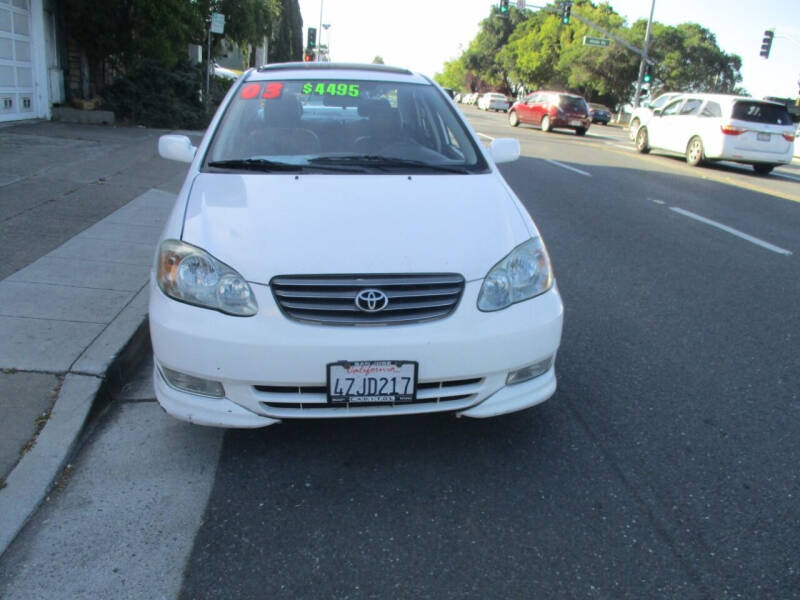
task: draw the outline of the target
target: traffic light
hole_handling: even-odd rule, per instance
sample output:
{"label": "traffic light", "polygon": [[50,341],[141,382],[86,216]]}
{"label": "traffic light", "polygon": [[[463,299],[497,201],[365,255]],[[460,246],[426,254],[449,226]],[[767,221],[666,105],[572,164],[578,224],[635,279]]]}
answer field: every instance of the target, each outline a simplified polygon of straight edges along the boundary
{"label": "traffic light", "polygon": [[307,31],[307,47],[313,49],[316,47],[316,35],[317,31],[316,28],[309,27]]}
{"label": "traffic light", "polygon": [[764,36],[762,42],[761,48],[760,55],[768,60],[770,52],[772,43],[774,36],[774,31],[770,30],[764,30]]}
{"label": "traffic light", "polygon": [[304,62],[309,62],[313,61],[313,54],[311,50],[307,50],[303,57]]}
{"label": "traffic light", "polygon": [[569,24],[570,20],[571,7],[572,2],[569,0],[561,3],[561,19],[563,24]]}
{"label": "traffic light", "polygon": [[499,10],[500,10],[501,15],[504,15],[508,14],[509,8],[509,0],[500,0]]}
{"label": "traffic light", "polygon": [[650,83],[652,79],[652,67],[649,63],[647,64],[646,64],[644,73],[643,78],[643,82],[646,83]]}

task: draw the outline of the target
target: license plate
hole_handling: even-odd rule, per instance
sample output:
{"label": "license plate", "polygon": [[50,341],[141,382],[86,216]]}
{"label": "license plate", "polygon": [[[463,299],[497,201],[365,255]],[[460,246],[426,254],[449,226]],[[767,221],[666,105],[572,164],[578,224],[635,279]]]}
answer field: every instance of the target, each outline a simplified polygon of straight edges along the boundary
{"label": "license plate", "polygon": [[327,380],[328,402],[333,404],[354,403],[376,404],[389,403],[411,403],[416,399],[417,372],[417,363],[412,361],[341,361],[327,365]]}
{"label": "license plate", "polygon": [[768,133],[757,133],[757,140],[760,141],[770,141],[770,134]]}
{"label": "license plate", "polygon": [[578,120],[571,120],[570,123],[571,126],[582,126],[582,121]]}

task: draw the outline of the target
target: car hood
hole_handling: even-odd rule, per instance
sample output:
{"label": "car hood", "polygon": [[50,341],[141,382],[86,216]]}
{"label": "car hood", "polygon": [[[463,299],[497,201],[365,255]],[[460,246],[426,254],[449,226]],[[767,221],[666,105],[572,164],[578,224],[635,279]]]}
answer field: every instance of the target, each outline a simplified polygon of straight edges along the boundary
{"label": "car hood", "polygon": [[182,239],[205,250],[241,273],[249,282],[266,283],[275,275],[291,274],[459,272],[468,280],[479,279],[514,247],[531,236],[531,231],[505,186],[496,175],[348,175],[222,174],[200,173],[193,183],[186,209]]}

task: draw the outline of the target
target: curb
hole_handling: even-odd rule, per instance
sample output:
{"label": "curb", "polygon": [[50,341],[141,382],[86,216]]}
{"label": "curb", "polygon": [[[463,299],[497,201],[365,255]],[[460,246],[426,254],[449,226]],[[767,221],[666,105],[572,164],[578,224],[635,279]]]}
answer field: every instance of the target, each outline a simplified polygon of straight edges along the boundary
{"label": "curb", "polygon": [[123,381],[126,375],[139,364],[150,343],[146,316],[132,328],[130,316],[124,310],[109,324],[108,329],[119,328],[127,329],[127,336],[121,336],[125,341],[111,354],[113,358],[102,376],[71,371],[67,373],[48,420],[30,451],[25,454],[6,478],[6,486],[0,492],[0,551],[2,556],[50,492],[85,439],[95,418],[111,402],[111,391]]}

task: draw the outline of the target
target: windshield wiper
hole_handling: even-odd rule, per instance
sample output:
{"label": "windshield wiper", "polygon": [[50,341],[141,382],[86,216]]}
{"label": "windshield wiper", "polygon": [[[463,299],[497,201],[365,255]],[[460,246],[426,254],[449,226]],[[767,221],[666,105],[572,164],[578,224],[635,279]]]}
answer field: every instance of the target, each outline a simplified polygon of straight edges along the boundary
{"label": "windshield wiper", "polygon": [[250,158],[248,159],[235,159],[209,162],[208,166],[216,168],[239,170],[248,170],[268,172],[273,171],[300,171],[304,168],[301,165],[272,161],[264,159],[256,159]]}
{"label": "windshield wiper", "polygon": [[391,169],[400,169],[409,168],[414,170],[446,172],[450,173],[469,174],[470,172],[464,166],[433,164],[422,161],[379,155],[357,154],[355,155],[331,156],[318,157],[309,160],[309,163],[316,165],[323,164],[342,164]]}
{"label": "windshield wiper", "polygon": [[347,164],[337,165],[333,164],[329,165],[320,164],[306,165],[302,165],[272,161],[265,159],[230,159],[232,160],[215,161],[209,162],[207,166],[216,168],[238,170],[248,170],[264,172],[282,171],[283,172],[295,172],[309,169],[352,173],[357,172],[365,172],[364,168],[360,168],[360,165],[351,165]]}

